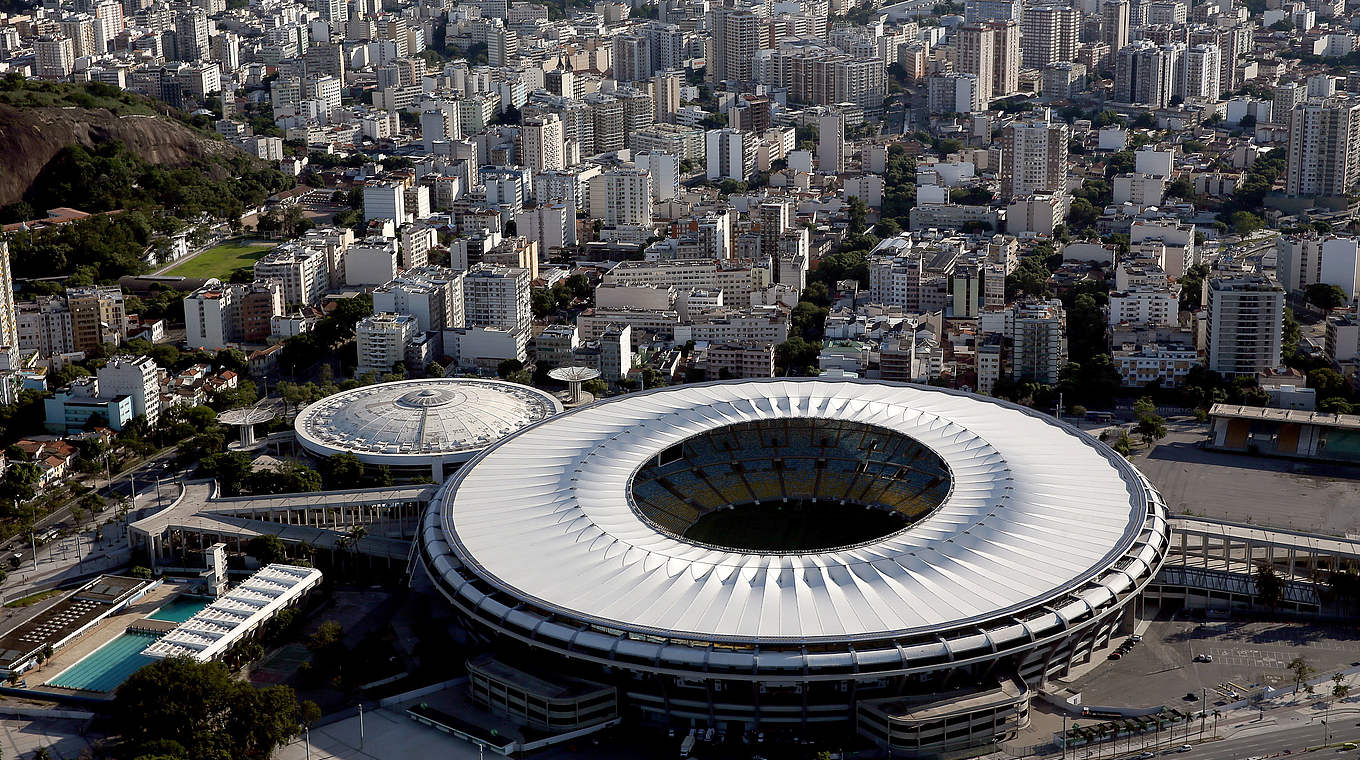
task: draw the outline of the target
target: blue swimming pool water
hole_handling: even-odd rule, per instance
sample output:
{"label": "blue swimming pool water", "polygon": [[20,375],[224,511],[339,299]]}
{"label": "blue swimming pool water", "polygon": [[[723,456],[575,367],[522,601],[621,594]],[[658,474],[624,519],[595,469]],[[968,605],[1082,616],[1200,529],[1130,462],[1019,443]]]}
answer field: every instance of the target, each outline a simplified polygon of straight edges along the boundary
{"label": "blue swimming pool water", "polygon": [[147,617],[156,620],[180,623],[184,622],[203,609],[208,605],[209,601],[205,599],[181,595],[174,598]]}
{"label": "blue swimming pool water", "polygon": [[51,686],[99,692],[111,691],[142,667],[157,660],[141,655],[142,650],[158,638],[154,635],[135,632],[125,632],[85,657],[47,682]]}

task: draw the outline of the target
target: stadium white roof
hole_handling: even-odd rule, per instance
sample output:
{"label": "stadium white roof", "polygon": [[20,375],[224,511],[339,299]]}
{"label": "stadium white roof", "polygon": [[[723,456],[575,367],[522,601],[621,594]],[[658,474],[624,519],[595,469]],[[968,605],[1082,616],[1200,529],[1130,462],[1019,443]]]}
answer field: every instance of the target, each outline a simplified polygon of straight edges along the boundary
{"label": "stadium white roof", "polygon": [[[625,396],[582,408],[527,428],[471,460],[447,486],[440,507],[441,531],[459,562],[509,595],[571,618],[614,630],[728,641],[853,640],[983,622],[1078,598],[1095,608],[1133,577],[1114,568],[1156,557],[1145,531],[1153,491],[1128,463],[1090,437],[1031,410],[958,392],[864,380],[774,379],[690,385]],[[632,475],[657,452],[702,432],[739,422],[790,417],[835,418],[895,430],[933,449],[951,469],[952,490],[941,505],[917,523],[876,541],[818,553],[755,554],[701,545],[665,534],[642,519],[629,501]]]}
{"label": "stadium white roof", "polygon": [[465,458],[521,428],[561,412],[562,406],[553,395],[524,385],[494,380],[462,378],[434,378],[377,384],[335,394],[306,407],[296,418],[295,431],[304,448],[324,456],[349,451],[368,462],[398,465],[418,465],[434,460],[453,461]]}

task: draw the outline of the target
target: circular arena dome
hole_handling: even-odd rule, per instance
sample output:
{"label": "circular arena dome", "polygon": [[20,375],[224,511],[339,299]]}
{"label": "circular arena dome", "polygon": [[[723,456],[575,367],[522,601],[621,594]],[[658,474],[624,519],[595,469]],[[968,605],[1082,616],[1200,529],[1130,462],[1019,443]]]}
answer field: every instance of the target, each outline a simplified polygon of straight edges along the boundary
{"label": "circular arena dome", "polygon": [[1125,621],[1123,613],[1155,575],[1167,552],[1168,528],[1163,500],[1137,470],[1101,442],[1050,417],[1010,403],[949,390],[877,381],[776,378],[686,385],[617,397],[531,425],[471,459],[442,489],[424,518],[420,547],[429,573],[467,625],[503,649],[533,653],[535,662],[554,661],[562,670],[617,681],[629,705],[658,720],[741,721],[747,724],[854,720],[857,703],[963,685],[1036,684],[1090,657]]}
{"label": "circular arena dome", "polygon": [[387,466],[399,471],[430,473],[438,482],[444,478],[446,465],[460,464],[486,447],[523,428],[559,413],[563,407],[552,395],[527,386],[502,381],[464,378],[433,378],[376,384],[338,393],[311,404],[297,416],[294,427],[299,443],[318,457],[350,452],[366,463]]}

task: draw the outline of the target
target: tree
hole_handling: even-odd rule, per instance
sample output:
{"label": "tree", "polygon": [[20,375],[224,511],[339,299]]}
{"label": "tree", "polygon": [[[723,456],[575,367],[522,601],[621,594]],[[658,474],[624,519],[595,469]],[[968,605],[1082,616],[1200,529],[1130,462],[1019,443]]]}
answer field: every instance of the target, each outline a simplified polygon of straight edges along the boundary
{"label": "tree", "polygon": [[[1256,590],[1257,599],[1271,609],[1275,609],[1283,598],[1285,582],[1278,574],[1273,564],[1266,561],[1259,561],[1252,575]],[[1293,670],[1293,662],[1289,667]]]}
{"label": "tree", "polygon": [[1323,283],[1315,283],[1307,286],[1305,293],[1308,301],[1328,313],[1337,308],[1345,305],[1349,301],[1344,290],[1335,285]]}
{"label": "tree", "polygon": [[263,566],[281,561],[286,558],[286,548],[284,543],[277,535],[262,535],[252,538],[247,544],[247,553],[256,558]]}
{"label": "tree", "polygon": [[[163,755],[214,760],[241,758],[264,760],[278,746],[296,734],[300,725],[299,707],[293,690],[279,685],[257,690],[247,682],[235,680],[225,666],[217,662],[200,663],[189,658],[177,657],[151,663],[132,675],[116,691],[111,709],[121,729],[128,756]],[[183,752],[165,751],[177,745]]]}
{"label": "tree", "polygon": [[853,196],[849,198],[848,209],[848,230],[850,235],[854,236],[858,236],[862,234],[866,228],[867,212],[867,208],[864,202],[857,196]]}
{"label": "tree", "polygon": [[222,452],[201,458],[197,474],[203,477],[215,478],[226,495],[240,495],[252,468],[250,456],[242,452]]}
{"label": "tree", "polygon": [[1333,679],[1332,696],[1339,700],[1343,700],[1348,696],[1350,689],[1349,685],[1345,681],[1345,677],[1339,672],[1334,674]]}
{"label": "tree", "polygon": [[[1317,672],[1303,656],[1299,656],[1291,660],[1286,667],[1294,675],[1295,691],[1295,695],[1299,690],[1300,686],[1310,677]],[[1311,685],[1309,689],[1311,694]]]}
{"label": "tree", "polygon": [[1167,434],[1167,429],[1164,419],[1156,413],[1155,401],[1148,397],[1142,397],[1135,402],[1134,411],[1137,422],[1136,429],[1146,446],[1150,446]]}
{"label": "tree", "polygon": [[365,467],[353,453],[339,453],[321,460],[319,466],[322,481],[327,490],[338,490],[358,488],[363,485]]}
{"label": "tree", "polygon": [[1265,223],[1260,217],[1253,213],[1246,211],[1235,211],[1230,218],[1230,224],[1237,234],[1244,237],[1249,235],[1254,232],[1263,228]]}

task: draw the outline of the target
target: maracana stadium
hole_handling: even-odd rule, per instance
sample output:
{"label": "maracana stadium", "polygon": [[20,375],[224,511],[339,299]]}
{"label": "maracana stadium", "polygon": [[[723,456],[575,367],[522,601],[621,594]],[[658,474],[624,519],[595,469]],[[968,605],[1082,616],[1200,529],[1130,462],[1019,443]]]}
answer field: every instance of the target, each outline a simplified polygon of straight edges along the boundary
{"label": "maracana stadium", "polygon": [[[856,731],[883,746],[918,753],[982,746],[1012,734],[1026,723],[1033,688],[1093,658],[1115,632],[1129,627],[1137,600],[1164,560],[1168,545],[1167,509],[1156,491],[1134,467],[1099,441],[1053,418],[1013,404],[956,391],[869,380],[775,378],[684,385],[606,400],[531,424],[475,455],[445,484],[424,518],[418,542],[429,574],[466,624],[517,670],[608,689],[621,711],[642,721],[748,730]],[[562,707],[565,712],[593,710],[588,700]]]}

